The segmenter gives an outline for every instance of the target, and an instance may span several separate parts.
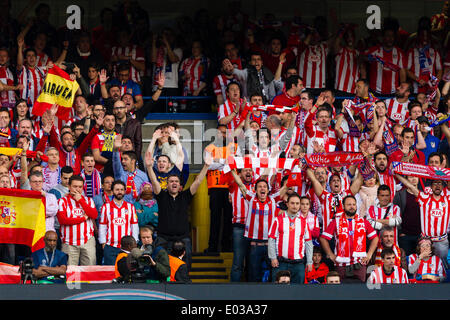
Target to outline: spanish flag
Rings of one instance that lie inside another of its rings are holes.
[[[14,189],[0,188],[0,243],[4,243],[21,244],[29,246],[33,252],[44,247],[44,236],[46,231],[45,218],[45,199],[40,192],[18,189]]]
[[[49,70],[44,82],[44,84],[41,93],[34,104],[32,111],[33,114],[37,116],[42,116],[46,110],[50,109],[54,103],[59,106],[56,116],[63,120],[68,120],[70,116],[70,112],[72,107],[75,95],[79,87],[78,83],[76,81],[72,81],[67,73],[56,65]]]

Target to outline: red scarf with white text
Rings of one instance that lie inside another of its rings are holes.
[[[349,219],[346,218],[344,213],[338,220],[337,218],[338,238],[338,248],[336,261],[340,263],[351,263],[351,255],[355,258],[359,258],[366,257],[366,232],[365,228],[364,219],[359,217],[357,214],[354,216],[355,224],[353,231],[353,253],[351,254],[350,249]]]

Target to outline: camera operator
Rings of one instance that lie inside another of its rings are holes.
[[[56,232],[50,230],[45,233],[44,241],[45,243],[45,248],[35,251],[32,255],[33,265],[34,263],[33,275],[36,280],[41,281],[55,283],[61,283],[65,282],[68,256],[64,253],[56,248],[58,237]]]
[[[153,238],[153,232],[151,228],[147,227],[142,227],[140,230],[140,234],[142,245],[140,249],[137,248],[135,239],[131,236],[126,236],[121,239],[122,252],[118,256],[116,262],[116,276],[120,276],[122,282],[162,282],[167,280],[170,275],[170,267],[168,255],[164,248],[156,244]]]
[[[168,254],[166,250],[161,246],[160,247],[160,242],[156,236],[154,238],[154,233],[152,227],[145,226],[140,228],[140,238],[142,243],[141,250],[144,250],[144,256],[146,251],[152,252],[150,256],[151,264],[152,268],[151,277],[152,280],[159,280],[165,281],[170,275],[170,266]]]

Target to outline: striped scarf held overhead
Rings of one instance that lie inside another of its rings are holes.
[[[97,169],[94,169],[91,176],[92,182],[92,197],[93,197],[102,193],[101,185],[101,179],[100,174]],[[84,191],[86,196],[90,196],[88,194],[87,186],[86,175],[84,168],[83,170],[82,168],[81,175],[85,181],[84,186]]]
[[[136,199],[138,197],[138,193],[135,182],[134,180],[137,174],[137,170],[136,170],[132,173],[128,173],[128,175],[126,185],[126,194],[132,194],[133,198],[134,199]]]

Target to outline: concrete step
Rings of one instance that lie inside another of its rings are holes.
[[[215,253],[211,254],[199,253],[193,253],[192,258],[192,262],[190,274],[190,277],[193,283],[210,283],[229,282],[229,277],[231,269],[233,253]]]

